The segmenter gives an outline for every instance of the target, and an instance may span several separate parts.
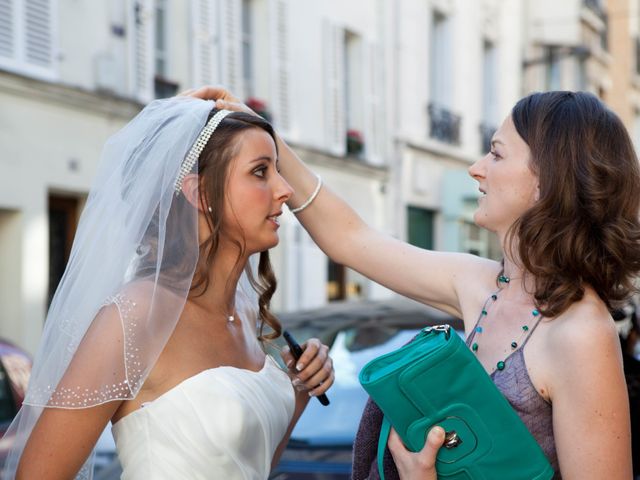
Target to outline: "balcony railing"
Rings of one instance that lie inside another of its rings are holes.
[[[481,123],[479,127],[480,132],[481,136],[481,152],[485,154],[491,150],[491,141],[494,134],[497,128],[492,124],[486,123]]]
[[[156,76],[154,79],[154,88],[155,98],[167,98],[175,96],[178,92],[179,85],[178,84],[160,76]]]
[[[608,15],[605,10],[603,4],[603,0],[583,0],[583,5],[590,10],[597,16],[600,18],[604,25],[604,27],[600,33],[600,43],[603,50],[608,50],[608,32],[609,28],[608,21]]]
[[[433,103],[428,104],[429,124],[429,136],[440,141],[453,145],[460,145],[460,133],[461,117],[455,114],[443,107]]]
[[[607,13],[603,12],[601,14],[601,18],[604,24],[604,28],[600,34],[601,46],[603,50],[608,51],[609,43],[608,37],[609,27],[609,18]]]
[[[604,10],[602,4],[602,0],[583,0],[583,2],[584,6],[592,10],[596,15],[601,16],[604,14]]]

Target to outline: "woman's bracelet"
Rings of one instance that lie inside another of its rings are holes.
[[[322,178],[316,174],[318,181],[315,189],[311,195],[303,204],[298,207],[290,209],[292,213],[296,214],[300,212],[306,208],[314,201],[318,194],[321,188],[322,184]]]

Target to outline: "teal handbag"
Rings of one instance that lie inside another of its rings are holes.
[[[378,469],[383,480],[384,476],[382,461],[391,425],[396,430],[409,450],[416,452],[424,447],[426,435],[432,427],[438,425],[445,429],[445,443],[437,455],[436,464],[438,479],[457,480],[547,480],[554,476],[554,471],[539,445],[464,342],[448,325],[424,328],[411,343],[371,361],[364,366],[359,375],[360,383],[385,415],[378,447]]]

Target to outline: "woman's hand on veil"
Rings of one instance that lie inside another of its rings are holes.
[[[325,345],[315,338],[311,338],[302,344],[303,353],[296,363],[295,359],[287,346],[282,350],[282,357],[294,377],[293,383],[298,391],[304,390],[308,390],[309,396],[317,396],[326,392],[334,382],[335,376],[332,359],[328,354],[329,348]]]
[[[437,480],[437,474],[435,466],[436,456],[444,441],[445,433],[441,427],[435,427],[430,430],[423,448],[420,452],[413,453],[407,450],[397,432],[392,428],[389,436],[388,445],[401,480],[408,479]]]
[[[255,115],[258,115],[246,105],[237,97],[232,94],[229,90],[221,86],[204,86],[196,89],[191,89],[180,93],[179,96],[188,96],[205,100],[212,100],[216,101],[216,108],[243,112]]]

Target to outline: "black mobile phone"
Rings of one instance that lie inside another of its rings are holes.
[[[303,352],[302,348],[300,346],[289,332],[285,330],[283,332],[283,336],[288,345],[293,356],[296,361],[300,358]],[[322,405],[327,406],[331,403],[325,393],[316,397]]]

